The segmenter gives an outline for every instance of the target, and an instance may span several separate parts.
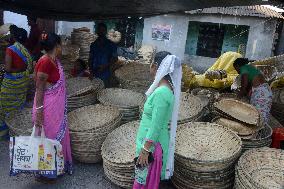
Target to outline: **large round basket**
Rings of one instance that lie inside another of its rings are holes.
[[[32,117],[32,109],[30,108],[25,108],[25,109],[13,112],[8,116],[6,117],[5,121],[7,125],[9,128],[10,136],[27,136],[31,135],[33,126]]]
[[[204,107],[204,105],[199,97],[192,95],[188,93],[182,92],[180,98],[180,104],[178,118],[178,124],[181,124],[186,123],[192,121],[198,121],[199,119],[202,115]]]
[[[204,111],[204,105],[199,97],[195,96],[185,92],[182,92],[180,98],[180,104],[178,116],[178,124],[183,124],[189,122],[195,121],[199,121],[203,115]],[[145,106],[140,106],[140,118],[142,115],[144,110],[143,107]]]
[[[236,170],[236,174],[235,187],[237,189],[283,189],[284,187],[284,173],[283,175],[284,169],[284,152],[283,150],[268,148],[260,148],[258,149],[253,149],[248,151],[243,154],[239,160]]]
[[[187,188],[191,189],[200,188],[230,188],[233,186],[234,174],[234,165],[241,153],[241,147],[242,143],[240,138],[231,130],[223,126],[215,124],[195,122],[179,125],[177,132],[175,159],[175,169],[173,179],[172,178],[174,185],[178,188]]]
[[[145,101],[145,96],[144,94],[125,89],[113,88],[107,88],[109,89],[105,89],[98,93],[98,98],[99,102],[105,105],[109,105],[117,107],[121,112],[123,116],[122,119],[122,124],[133,121],[138,120],[140,116],[139,107],[143,105]]]
[[[145,93],[152,83],[152,81],[149,70],[149,65],[145,64],[135,63],[130,63],[122,67],[115,71],[115,76],[118,78],[121,88],[133,90],[138,92]]]
[[[105,106],[97,104],[77,109],[73,111],[68,114],[68,119],[70,131],[72,151],[72,155],[79,161],[86,163],[96,163],[101,161],[101,146],[105,139],[108,134],[120,125],[121,119],[122,116],[117,108],[109,106]]]
[[[95,104],[97,100],[97,93],[103,89],[104,87],[103,81],[99,79],[93,79],[92,81],[87,78],[75,77],[77,78],[71,78],[67,80],[67,104],[68,110],[69,112],[74,110],[78,108],[90,105]]]
[[[134,122],[130,122],[119,127],[109,134],[103,144],[102,149],[103,165],[106,176],[114,183],[124,188],[132,188],[134,180],[134,169],[135,147],[135,142],[139,124],[138,120]]]
[[[227,127],[237,133],[241,138],[243,137],[247,137],[256,134],[260,129],[261,131],[262,127],[251,125],[247,125],[243,123],[238,122],[234,120],[232,120],[225,118],[220,117],[216,117],[211,121],[217,124],[221,125],[225,127]]]
[[[260,130],[252,137],[247,137],[249,138],[242,137],[243,151],[244,151],[255,148],[269,147],[271,145],[272,141],[272,133],[273,131],[271,127],[270,126],[266,126]]]
[[[219,101],[215,103],[214,102],[214,107],[215,111],[219,112],[221,115],[225,115],[232,118],[244,123],[251,125],[259,125],[260,123],[260,115],[257,109],[253,106],[244,102],[233,99],[223,99]]]

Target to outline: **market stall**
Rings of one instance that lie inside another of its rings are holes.
[[[235,93],[230,89],[235,82],[238,75],[233,67],[233,61],[242,56],[234,52],[228,52],[219,58],[213,66],[204,74],[197,73],[192,69],[184,65],[183,78],[183,91],[180,101],[175,157],[175,169],[172,181],[176,188],[189,188],[223,189],[231,188],[235,185],[236,189],[249,188],[260,188],[269,189],[267,182],[280,189],[284,184],[283,169],[276,167],[283,164],[283,151],[264,148],[270,146],[272,141],[272,121],[267,125],[263,124],[258,111],[245,100],[237,99]],[[103,163],[104,173],[110,181],[123,188],[131,188],[134,180],[135,139],[146,98],[144,94],[152,82],[149,72],[149,65],[152,61],[156,51],[155,47],[145,46],[138,50],[136,59],[130,61],[125,57],[120,57],[113,69],[114,74],[119,83],[115,88],[105,89],[101,80],[97,79],[91,81],[87,78],[71,78],[70,71],[74,65],[74,61],[79,58],[88,62],[89,46],[97,38],[86,28],[77,28],[72,32],[70,42],[63,45],[63,65],[67,78],[67,107],[73,157],[77,160],[84,163]],[[89,1],[85,3],[72,1],[73,5],[66,3],[63,10],[58,2],[57,9],[51,1],[47,1],[39,6],[38,2],[13,2],[0,0],[1,5],[7,9],[22,13],[32,13],[39,16],[79,20],[85,20],[102,17],[107,18],[134,15],[141,15],[145,16],[173,12],[183,12],[190,9],[208,7],[216,5],[231,6],[235,4],[240,5],[247,5],[262,1],[237,1],[231,2],[221,1],[167,1],[163,4],[158,1],[145,2],[137,1],[114,1],[110,3],[100,3]],[[284,97],[282,66],[284,58],[282,56],[252,63],[268,76],[267,81],[271,83],[275,95],[272,110],[272,114],[283,123]],[[26,109],[7,116],[6,123],[10,129],[10,135],[30,135],[32,126],[31,117],[31,109]],[[115,42],[120,40],[122,34],[112,31],[108,34],[108,38]],[[273,121],[277,128],[281,126],[279,122]],[[275,63],[273,69],[269,69],[271,63]],[[128,6],[121,6],[121,4],[128,4]],[[174,3],[177,6],[168,6]],[[267,166],[262,163],[267,161]],[[270,171],[265,171],[268,166]]]

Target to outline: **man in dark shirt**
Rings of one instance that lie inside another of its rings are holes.
[[[105,87],[110,87],[111,70],[110,69],[111,65],[116,61],[117,61],[117,46],[112,42],[106,38],[107,30],[107,26],[103,23],[99,23],[96,29],[96,30],[98,37],[96,41],[91,44],[90,48],[89,65],[91,76],[91,78],[95,77],[100,79],[104,81]]]
[[[37,18],[33,17],[28,17],[28,24],[30,27],[30,34],[29,34],[26,46],[27,48],[30,52],[32,56],[34,61],[36,61],[40,58],[41,54],[40,46],[39,42],[40,40],[41,32],[37,24]]]

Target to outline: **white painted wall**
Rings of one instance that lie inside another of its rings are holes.
[[[94,24],[96,23],[92,22],[71,22],[63,21],[59,21],[57,22],[56,23],[56,27],[57,25],[56,30],[57,34],[61,35],[65,35],[70,36],[72,31],[73,31],[74,28],[78,28],[85,27],[89,28],[92,33],[93,33],[94,29]]]
[[[15,13],[8,11],[4,11],[4,23],[10,23],[22,28],[26,29],[29,34],[30,29],[28,25],[27,18],[27,16]]]
[[[232,24],[239,25],[243,25],[250,26],[249,34],[248,39],[246,51],[246,57],[250,59],[254,59],[254,60],[266,58],[272,56],[272,51],[275,29],[276,31],[276,20],[270,18],[248,17],[237,17],[229,16],[205,15],[201,16],[195,15],[189,15],[189,21],[207,22],[214,23]]]
[[[184,16],[174,15],[168,15],[164,16],[158,16],[144,19],[143,40],[142,44],[145,45],[153,45],[157,47],[157,51],[168,51],[173,54],[174,54],[182,59],[184,58],[186,40],[187,36],[188,26],[188,18]],[[172,25],[171,35],[169,41],[163,41],[153,40],[152,37],[152,24],[163,24]]]
[[[166,50],[178,56],[193,67],[197,69],[198,71],[203,72],[209,68],[215,61],[215,58],[211,58],[195,56],[184,56],[185,51],[185,47],[189,22],[190,21],[217,23],[230,24],[251,26],[250,27],[248,39],[246,50],[246,57],[254,60],[263,59],[272,56],[272,51],[275,29],[276,31],[276,25],[277,23],[275,19],[266,18],[250,17],[236,17],[232,16],[220,15],[169,15],[167,16],[158,16],[145,19],[144,23],[143,38],[143,44],[156,46],[158,51]],[[169,24],[173,25],[170,41],[160,41],[152,40],[152,24]]]

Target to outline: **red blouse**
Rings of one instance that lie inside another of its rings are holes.
[[[20,56],[11,50],[12,49],[7,48],[6,51],[6,55],[10,56],[12,59],[12,69],[21,70],[25,70],[27,67],[26,63],[24,62]]]
[[[47,82],[55,84],[60,78],[59,69],[57,67],[52,61],[49,57],[45,56],[44,56],[40,58],[36,65],[35,69],[35,73],[41,72],[47,74],[48,76]]]

